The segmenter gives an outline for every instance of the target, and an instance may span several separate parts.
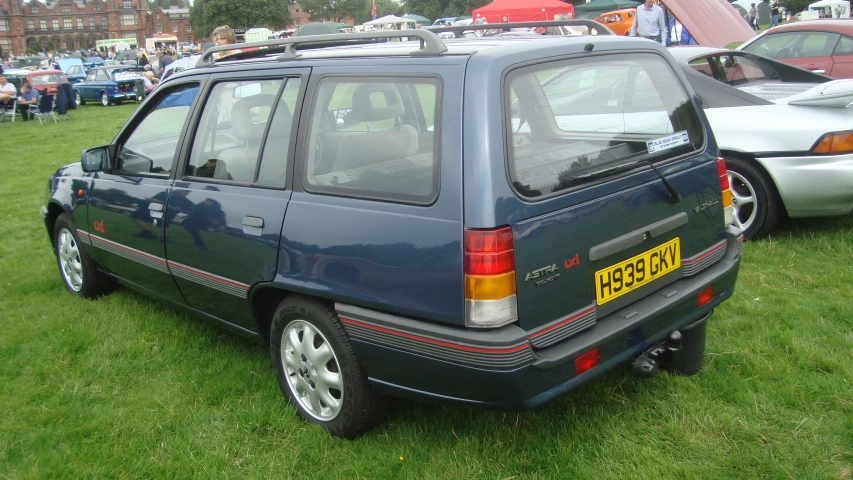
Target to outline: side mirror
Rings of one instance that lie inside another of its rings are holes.
[[[112,167],[113,161],[113,150],[112,145],[107,145],[84,150],[81,154],[81,164],[84,172],[92,172],[108,170]]]

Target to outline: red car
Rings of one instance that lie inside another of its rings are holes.
[[[47,93],[52,95],[56,93],[58,84],[67,83],[67,78],[63,72],[58,70],[39,70],[30,72],[26,75],[27,79],[26,81],[33,87],[31,88],[41,91],[47,88]]]
[[[838,79],[853,78],[853,20],[845,19],[821,19],[791,23],[774,27],[740,46],[741,50],[771,58]]]

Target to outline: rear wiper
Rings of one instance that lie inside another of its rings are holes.
[[[679,203],[682,199],[681,195],[676,189],[656,168],[651,160],[645,159],[640,161],[640,162],[648,164],[651,168],[659,177],[669,192],[670,196],[670,203],[674,205],[674,204]]]

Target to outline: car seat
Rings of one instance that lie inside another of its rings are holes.
[[[393,128],[384,130],[360,132],[346,137],[342,140],[334,166],[333,171],[342,171],[415,155],[418,147],[418,132],[413,126],[401,124],[401,118],[406,113],[401,96],[393,84],[381,83],[366,83],[359,86],[353,91],[352,102],[352,113],[359,122],[374,122],[393,119],[395,123]],[[373,99],[377,94],[384,97],[384,107],[374,107]]]
[[[244,144],[240,147],[227,149],[219,154],[213,178],[230,179],[240,182],[250,182],[254,180],[254,173],[261,142],[266,125],[267,119],[262,122],[254,123],[251,110],[256,107],[271,106],[276,100],[274,95],[262,94],[241,99],[233,105],[231,113],[231,126],[234,136]]]

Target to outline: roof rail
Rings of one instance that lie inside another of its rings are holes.
[[[467,31],[488,30],[499,30],[508,31],[512,28],[529,28],[542,27],[565,26],[580,26],[587,27],[595,35],[616,35],[608,26],[592,20],[586,19],[574,19],[572,20],[538,21],[522,22],[510,22],[504,23],[459,25],[455,26],[437,27],[428,27],[425,29],[435,33],[452,32],[458,38],[462,37],[462,34]]]
[[[419,50],[413,51],[410,55],[439,55],[447,51],[447,47],[434,33],[421,29],[415,30],[400,30],[361,32],[356,33],[315,35],[300,37],[291,37],[246,43],[215,46],[207,49],[197,63],[196,68],[211,65],[214,61],[211,56],[217,52],[239,49],[261,49],[262,52],[271,53],[278,47],[284,47],[284,54],[279,57],[280,61],[299,57],[297,46],[313,44],[323,44],[320,46],[344,45],[351,43],[363,43],[381,39],[404,38],[417,38],[420,42]],[[239,55],[228,55],[228,59],[238,59]]]

